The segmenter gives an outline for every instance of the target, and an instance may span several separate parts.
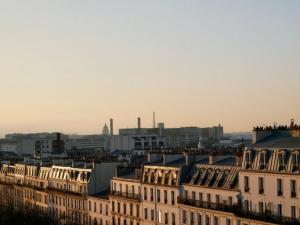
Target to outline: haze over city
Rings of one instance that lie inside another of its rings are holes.
[[[300,79],[300,1],[261,0],[245,1],[73,1],[28,1],[2,1],[0,9],[0,76],[1,80],[0,97],[1,103],[0,124],[0,136],[14,132],[27,132],[59,131],[67,133],[99,133],[105,123],[109,123],[109,118],[115,118],[115,129],[136,126],[136,116],[142,117],[142,127],[152,127],[152,111],[156,112],[158,122],[165,122],[167,127],[194,126],[202,127],[223,124],[225,132],[250,131],[255,124],[271,124],[275,121],[279,124],[286,124],[293,118],[300,121],[299,89]]]

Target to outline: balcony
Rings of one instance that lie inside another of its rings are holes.
[[[239,217],[247,219],[249,219],[261,221],[278,224],[293,225],[300,225],[300,224],[299,220],[293,218],[287,217],[282,217],[274,215],[272,215],[270,211],[266,211],[263,213],[251,212],[253,211],[246,210],[240,205],[239,204],[231,205],[219,204],[188,199],[178,197],[178,203],[184,205],[202,208],[214,210],[219,211],[232,213]]]
[[[136,194],[127,192],[111,191],[110,190],[109,195],[111,195],[112,196],[125,198],[139,201],[142,201],[142,198],[140,194]]]

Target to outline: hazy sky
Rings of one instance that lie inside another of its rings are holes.
[[[294,0],[221,0],[194,1],[158,0],[145,1],[139,0],[100,1],[78,0],[0,0],[0,135],[11,132],[59,131],[67,132],[88,133],[99,132],[111,116],[115,119],[115,128],[136,126],[136,116],[142,116],[142,126],[152,126],[152,111],[157,113],[157,122],[164,121],[167,127],[196,125],[200,127],[221,124],[225,126],[225,132],[250,130],[255,124],[286,123],[293,118],[300,123],[300,0]]]

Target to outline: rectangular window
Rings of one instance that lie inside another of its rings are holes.
[[[246,200],[244,202],[244,207],[246,211],[249,211],[250,207],[249,206],[249,202],[250,201]]]
[[[171,201],[172,205],[175,205],[175,195],[174,191],[171,191]]]
[[[172,213],[172,225],[176,225],[176,220],[175,213]]]
[[[167,204],[168,202],[167,190],[164,190],[164,203]]]
[[[282,179],[277,179],[277,196],[282,196],[283,194],[283,184]]]
[[[291,217],[294,221],[296,218],[296,207],[295,206],[291,206]]]
[[[296,188],[296,180],[291,180],[290,184],[291,188],[291,197],[293,198],[297,197]]]
[[[219,225],[219,221],[218,217],[214,216],[214,225]]]
[[[250,189],[249,184],[249,178],[250,177],[246,176],[244,178],[244,192],[249,192]]]
[[[278,217],[282,217],[282,206],[283,205],[279,204],[277,206],[277,213]]]
[[[192,212],[190,212],[190,225],[194,225],[194,213]]]
[[[157,193],[157,202],[160,202],[160,190],[158,188]]]
[[[130,207],[130,216],[133,216],[133,204],[131,202]]]
[[[151,220],[154,221],[154,215],[155,217],[154,212],[154,211],[155,210],[151,209]]]
[[[139,217],[140,211],[139,213],[140,210],[139,205],[136,205],[136,216]]]
[[[192,201],[195,201],[195,193],[196,192],[192,191]]]
[[[148,220],[146,219],[148,219],[148,212],[147,208],[144,208],[144,219]]]
[[[226,221],[226,225],[231,225],[231,219],[227,218]]]
[[[207,194],[207,202],[210,203],[211,201],[211,194]]]
[[[216,195],[216,204],[219,204],[220,202],[220,196],[218,195]]]
[[[203,193],[199,193],[199,201],[203,201]]]
[[[150,199],[153,203],[154,199],[154,195],[153,188],[150,188]]]
[[[147,200],[147,189],[148,188],[144,187],[144,200],[148,201]]]
[[[259,194],[263,194],[264,192],[264,181],[263,177],[259,177],[258,179],[259,185]]]
[[[259,202],[259,213],[262,213],[260,214],[264,213],[264,203],[263,202]]]
[[[120,213],[120,202],[118,202],[117,205],[117,212]]]
[[[125,215],[127,210],[126,209],[126,204],[123,204],[123,212]]]
[[[199,214],[197,214],[197,225],[202,225],[202,216]]]
[[[166,211],[164,216],[165,220],[165,224],[167,225],[168,223],[168,213]]]
[[[231,205],[233,204],[233,200],[231,196],[229,196],[228,199],[228,205],[232,206]]]
[[[182,212],[182,220],[184,221],[182,221],[185,225],[186,223],[187,217],[186,219],[187,215],[186,217],[186,212],[184,209]]]
[[[206,225],[210,225],[210,218],[207,214],[205,218],[205,223]]]

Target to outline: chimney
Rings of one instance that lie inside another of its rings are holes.
[[[153,112],[153,128],[156,128],[156,123],[155,112]]]
[[[138,129],[141,129],[141,118],[139,116],[137,119],[138,127]]]
[[[113,136],[114,135],[113,126],[113,120],[111,117],[110,122],[110,135]]]

